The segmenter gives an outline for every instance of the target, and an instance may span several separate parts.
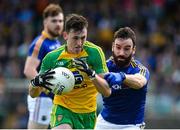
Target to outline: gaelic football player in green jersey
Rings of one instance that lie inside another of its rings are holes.
[[[42,63],[41,67],[40,74],[32,80],[29,88],[29,92],[32,97],[35,97],[41,93],[43,87],[48,87],[49,83],[46,79],[52,78],[54,71],[46,71],[52,69],[59,67],[65,67],[71,70],[75,76],[76,82],[74,87],[72,91],[67,94],[59,95],[55,93],[54,104],[51,115],[51,129],[93,129],[95,125],[96,117],[96,102],[97,90],[101,92],[105,96],[110,96],[110,90],[107,82],[102,78],[104,73],[108,71],[106,64],[104,53],[100,47],[86,40],[87,36],[87,32],[88,22],[83,16],[75,14],[71,14],[66,17],[64,38],[66,41],[66,43],[58,49],[55,50],[47,54]]]

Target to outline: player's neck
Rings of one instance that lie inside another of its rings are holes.
[[[43,35],[49,39],[53,39],[58,38],[53,36],[46,30],[45,28],[42,32]]]

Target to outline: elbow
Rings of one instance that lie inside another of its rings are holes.
[[[41,94],[37,93],[39,94],[36,93],[36,94],[32,92],[29,92],[29,95],[33,98],[35,98],[39,96]]]
[[[108,97],[111,95],[111,89],[109,89],[109,90],[103,93],[102,95],[107,98]]]
[[[41,93],[41,88],[32,88],[30,85],[29,88],[29,95],[33,98],[34,98],[38,97]]]
[[[97,89],[97,91],[105,97],[109,97],[111,94],[111,89],[101,90],[102,89]]]
[[[142,82],[141,81],[137,82],[136,85],[135,83],[133,88],[136,89],[141,89],[145,84]]]
[[[30,93],[29,94],[32,98],[36,98],[37,96]]]
[[[36,92],[32,90],[29,90],[29,95],[33,98],[35,98],[39,96],[40,95]]]
[[[139,89],[143,87],[144,87],[144,86],[147,82],[148,81],[144,78],[146,77],[141,76],[136,82],[136,88]]]
[[[143,79],[138,82],[138,87],[139,89],[145,86],[147,82],[147,80],[145,79]]]

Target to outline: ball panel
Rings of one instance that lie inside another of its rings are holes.
[[[54,69],[55,73],[53,76],[54,76],[54,78],[48,81],[54,85],[52,87],[51,85],[52,92],[58,90],[59,90],[59,94],[65,94],[69,92],[74,88],[75,80],[73,73],[68,69],[64,67],[59,67]]]

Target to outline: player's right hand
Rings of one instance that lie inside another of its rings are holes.
[[[73,65],[79,70],[86,73],[89,77],[90,79],[94,79],[96,74],[94,70],[90,69],[89,65],[84,61],[83,60],[79,58],[76,58],[71,61],[73,61]]]
[[[47,86],[52,86],[52,84],[48,82],[49,79],[53,79],[53,74],[55,74],[55,71],[51,70],[49,70],[44,73],[38,75],[33,79],[31,80],[31,84],[34,88],[39,87],[43,87],[51,91],[51,89]]]

